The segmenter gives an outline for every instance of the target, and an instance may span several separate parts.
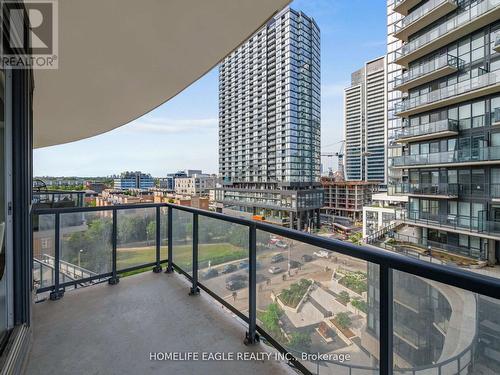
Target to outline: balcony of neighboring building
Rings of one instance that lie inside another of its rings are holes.
[[[452,231],[456,233],[467,234],[479,234],[483,237],[496,240],[500,240],[500,221],[490,220],[486,211],[482,211],[476,216],[468,216],[452,214],[444,214],[420,211],[418,210],[410,210],[405,216],[403,220],[405,223],[434,229],[443,229]]]
[[[411,115],[427,111],[473,99],[500,91],[500,69],[489,73],[483,70],[479,70],[479,75],[475,77],[420,95],[407,98],[398,103],[395,108],[395,115],[402,117],[407,117]]]
[[[399,76],[395,80],[395,89],[406,92],[411,89],[421,85],[446,76],[456,72],[462,67],[464,66],[464,61],[454,56],[447,54],[439,55],[430,60],[411,68]]]
[[[419,4],[422,0],[394,0],[394,11],[405,16],[408,15],[409,10]]]
[[[440,166],[444,167],[453,166],[483,165],[498,164],[500,161],[500,146],[494,146],[492,147],[474,148],[463,150],[448,151],[425,154],[420,154],[406,155],[394,158],[393,159],[393,167],[398,168],[412,167],[413,168],[423,168],[431,166],[435,167]]]
[[[407,126],[396,132],[395,137],[395,141],[398,143],[405,143],[438,138],[453,136],[458,135],[459,129],[459,124],[457,120],[447,119],[446,119],[426,124],[414,126]]]
[[[396,53],[395,63],[407,67],[409,63],[434,51],[478,29],[496,21],[500,18],[500,0],[482,0],[484,1],[474,3],[470,8],[466,9],[421,35],[405,43]]]
[[[390,192],[394,194],[398,194],[412,196],[428,197],[435,198],[450,199],[454,199],[458,198],[459,194],[459,185],[451,183],[404,183],[390,186]]]
[[[408,37],[416,32],[438,20],[439,19],[457,8],[457,0],[430,0],[414,10],[395,24],[394,38],[395,37],[407,43]]]

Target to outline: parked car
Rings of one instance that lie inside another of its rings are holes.
[[[268,242],[269,245],[274,245],[278,242],[281,241],[277,238],[270,238]]]
[[[273,274],[277,274],[284,271],[283,270],[281,267],[277,266],[273,266],[271,267],[270,267],[268,271],[269,271],[269,273]]]
[[[245,274],[237,273],[239,274],[233,274],[229,276],[225,279],[226,283],[233,281],[237,281],[237,280],[241,281],[245,281],[249,279],[248,278]]]
[[[289,262],[290,268],[298,268],[302,266],[302,263],[299,262],[294,260],[290,260]]]
[[[280,262],[284,260],[284,258],[282,254],[275,254],[277,255],[273,255],[271,259],[271,263],[276,263]]]
[[[309,262],[313,260],[313,257],[311,255],[305,254],[301,256],[301,258],[303,262]]]
[[[287,249],[289,245],[286,242],[282,241],[277,241],[275,244],[276,247],[283,249]]]
[[[236,271],[238,268],[239,267],[235,264],[228,264],[223,267],[222,272],[224,274],[230,273]]]
[[[234,280],[226,283],[226,289],[233,291],[236,290],[246,287],[246,282],[241,280]]]
[[[328,258],[330,257],[330,253],[329,252],[324,250],[322,250],[312,253],[318,257],[323,258]]]
[[[248,270],[249,268],[249,262],[247,261],[242,261],[241,263],[240,261],[238,268],[240,269],[244,269]],[[256,269],[258,269],[262,266],[261,265],[257,260],[256,265]]]
[[[218,276],[219,274],[218,270],[214,268],[212,268],[202,274],[202,278],[204,279],[208,279],[213,278]]]

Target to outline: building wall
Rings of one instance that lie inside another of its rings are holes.
[[[320,170],[320,40],[319,29],[314,21],[301,12],[287,9],[278,14],[248,40],[222,61],[219,70],[219,157],[220,173],[227,182],[275,182],[293,184],[319,182]]]
[[[351,181],[360,181],[385,182],[385,139],[386,117],[386,97],[385,56],[366,63],[363,68],[353,73],[351,77],[351,86],[344,91],[344,130],[346,143],[345,148],[345,164],[346,180]]]

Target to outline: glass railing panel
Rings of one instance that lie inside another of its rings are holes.
[[[460,13],[454,17],[437,26],[426,33],[410,41],[401,47],[397,54],[401,56],[407,55],[436,39],[464,25],[470,21],[488,12],[499,5],[500,5],[500,0],[485,0],[476,4],[469,9]]]
[[[376,292],[379,281],[379,266],[350,257],[334,253],[304,243],[273,235],[264,231],[257,230],[257,324],[271,336],[299,359],[301,363],[313,373],[328,374],[379,374],[376,362],[379,351],[378,331],[379,297]],[[330,354],[328,360],[318,360],[317,354]]]
[[[155,262],[156,258],[156,211],[154,207],[152,208],[122,209],[117,211],[117,271],[136,266]]]
[[[166,207],[160,207],[160,237],[161,241],[160,248],[160,259],[161,261],[169,259],[168,258],[168,208]]]
[[[249,227],[203,216],[199,216],[198,259],[199,270],[198,277],[199,282],[208,288],[243,314],[248,316],[249,300]]]
[[[394,329],[393,342],[394,374],[447,374],[451,375],[468,374],[496,373],[498,366],[493,359],[500,350],[500,320],[498,316],[500,305],[499,301],[457,288],[399,271],[393,271],[393,325]]]
[[[459,83],[415,97],[404,100],[396,105],[395,111],[398,113],[438,101],[442,100],[462,94],[479,89],[500,83],[500,70],[486,73],[481,75]]]
[[[172,208],[172,242],[173,262],[185,272],[192,276],[193,258],[193,214],[189,212],[183,211],[178,209]]]
[[[33,283],[35,289],[49,287],[54,285],[54,275],[55,263],[54,259],[55,255],[55,215],[51,214],[45,215],[33,215]]]
[[[411,137],[441,132],[448,131],[458,131],[458,121],[449,119],[439,121],[421,125],[415,126],[409,126],[402,129],[396,132],[396,138],[398,139],[406,137]]]
[[[435,8],[443,3],[447,2],[449,0],[430,0],[423,5],[419,7],[403,18],[395,24],[395,31],[397,32],[402,29],[410,25],[416,21],[420,19]]]
[[[92,277],[112,271],[112,211],[99,211],[93,212],[64,213],[60,214],[60,266],[61,274],[70,280],[77,280]]]

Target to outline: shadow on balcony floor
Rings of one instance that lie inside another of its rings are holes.
[[[188,284],[178,275],[145,273],[122,279],[118,285],[112,286],[105,284],[67,292],[61,301],[47,301],[34,305],[33,314],[34,338],[26,373],[30,375],[41,374],[188,374],[290,374],[295,372],[284,365],[274,361],[149,361],[150,352],[231,352],[266,351],[262,344],[247,348],[243,343],[245,327],[207,296],[188,297]]]

